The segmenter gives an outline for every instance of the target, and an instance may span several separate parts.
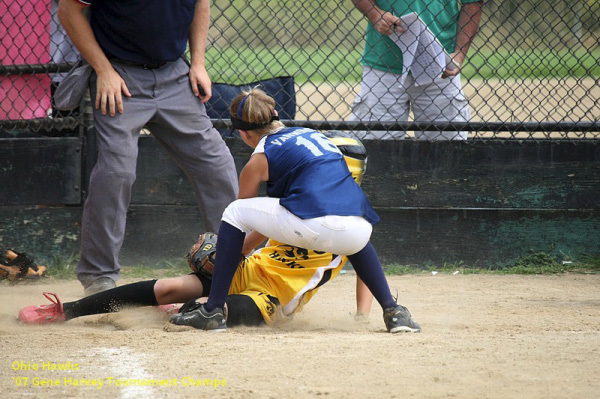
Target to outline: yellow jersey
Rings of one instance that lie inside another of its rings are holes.
[[[299,248],[270,239],[264,248],[259,249],[244,259],[239,265],[228,294],[241,294],[251,297],[260,310],[267,324],[273,323],[277,316],[290,316],[295,312],[300,310],[315,294],[321,286],[339,274],[348,259],[344,256]]]

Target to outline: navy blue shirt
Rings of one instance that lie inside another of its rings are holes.
[[[253,153],[264,153],[267,158],[269,177],[267,184],[267,196],[280,198],[280,204],[295,215],[303,219],[314,218],[329,215],[352,216],[361,216],[374,225],[379,221],[379,217],[371,206],[362,190],[354,180],[340,151],[333,142],[321,133],[308,128],[285,128],[263,137]]]
[[[90,5],[90,24],[100,46],[108,58],[114,58],[132,62],[147,63],[174,61],[180,57],[186,49],[189,30],[194,17],[195,8],[197,0],[75,0],[82,4]]]

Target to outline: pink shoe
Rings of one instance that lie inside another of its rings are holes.
[[[61,302],[58,298],[56,294],[43,292],[43,295],[53,303],[51,305],[31,306],[23,308],[19,313],[18,319],[25,324],[42,324],[64,322],[66,321],[66,317],[63,311],[63,307]],[[50,297],[50,296],[54,296],[54,300]]]
[[[181,303],[174,303],[172,304],[160,305],[156,307],[161,311],[165,312],[168,316],[178,313],[183,304]]]

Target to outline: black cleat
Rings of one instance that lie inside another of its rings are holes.
[[[416,333],[421,332],[421,326],[417,322],[413,320],[410,313],[407,308],[401,305],[395,307],[386,309],[383,316],[386,327],[390,333],[407,332],[412,332]]]
[[[205,309],[204,304],[196,304],[199,306],[195,306],[191,309],[182,313],[177,313],[170,317],[169,322],[176,325],[190,326],[202,330],[208,330],[218,332],[226,330],[226,318],[224,310],[220,308],[217,308],[210,312]]]

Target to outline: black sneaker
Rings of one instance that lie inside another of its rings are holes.
[[[407,308],[401,305],[399,305],[393,308],[389,308],[384,311],[384,321],[388,331],[391,333],[406,332],[414,332],[416,333],[421,332],[421,326],[416,322],[412,318],[410,313]]]
[[[224,310],[221,308],[217,308],[210,312],[205,309],[204,304],[198,304],[198,306],[183,313],[177,313],[170,318],[169,322],[176,325],[190,326],[202,330],[209,330],[217,332],[226,330],[226,318]]]

